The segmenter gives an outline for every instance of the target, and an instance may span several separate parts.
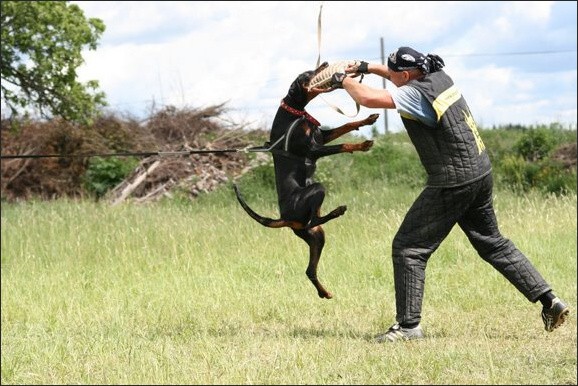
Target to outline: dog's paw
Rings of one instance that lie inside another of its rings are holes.
[[[348,207],[344,205],[336,208],[332,213],[337,216],[341,216],[342,215],[346,212],[347,208]]]
[[[375,141],[369,140],[367,140],[360,144],[361,151],[367,151],[373,146],[374,142]]]
[[[364,125],[370,125],[376,122],[380,114],[375,113],[377,114],[372,114],[367,117],[364,121]]]

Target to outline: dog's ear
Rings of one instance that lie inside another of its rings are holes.
[[[307,94],[307,86],[314,75],[314,71],[308,71],[300,74],[291,84],[289,88],[287,96],[291,102],[292,107],[300,109],[304,107],[308,103]]]
[[[315,71],[307,71],[302,73],[298,76],[297,81],[301,86],[307,85],[311,79],[312,79],[315,74]]]

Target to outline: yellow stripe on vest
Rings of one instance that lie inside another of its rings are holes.
[[[446,111],[449,107],[461,98],[461,92],[454,86],[452,86],[446,90],[442,93],[435,99],[433,103],[433,107],[436,113],[438,122],[441,118],[441,117]]]

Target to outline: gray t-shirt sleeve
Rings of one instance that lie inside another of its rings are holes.
[[[403,117],[419,121],[428,126],[435,127],[437,122],[436,114],[433,108],[429,102],[420,91],[413,87],[406,85],[397,88],[393,88],[389,90],[393,100],[394,100],[398,113]]]

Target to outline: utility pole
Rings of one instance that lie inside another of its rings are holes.
[[[388,118],[387,109],[384,109],[384,133],[388,135]],[[384,43],[383,37],[380,38],[381,52],[381,57],[382,65],[385,65]],[[386,80],[387,79],[383,78],[382,79],[383,88],[386,89]]]

